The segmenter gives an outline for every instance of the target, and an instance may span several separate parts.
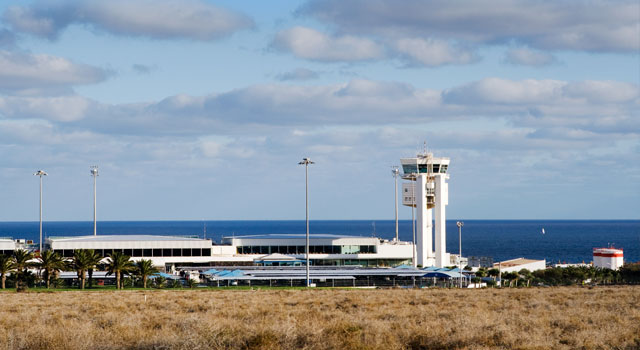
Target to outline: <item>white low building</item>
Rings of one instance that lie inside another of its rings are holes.
[[[348,236],[329,234],[311,234],[310,239],[309,257],[312,265],[319,266],[346,266],[350,265],[369,266],[396,266],[411,263],[413,256],[413,245],[408,242],[400,242],[388,241],[373,237]],[[261,259],[272,254],[281,254],[300,260],[305,259],[306,234],[264,234],[258,235],[223,237],[221,246],[231,246],[235,251],[234,259],[249,258],[260,264],[268,264]],[[282,264],[286,265],[287,261],[283,259]],[[273,260],[269,265],[274,266]]]
[[[10,255],[14,253],[13,252],[17,247],[16,243],[13,239],[9,238],[0,238],[0,254],[6,255]]]
[[[92,249],[105,258],[113,252],[118,251],[129,256],[134,260],[147,259],[152,260],[155,266],[168,266],[189,263],[210,263],[212,254],[212,240],[188,237],[145,235],[102,235],[98,236],[52,237],[46,240],[46,247],[68,258],[74,256],[74,250],[81,249]]]
[[[546,260],[537,260],[521,258],[517,258],[515,259],[507,260],[502,262],[494,263],[493,268],[500,269],[502,273],[509,272],[518,272],[523,269],[527,269],[531,272],[538,270],[546,269]]]

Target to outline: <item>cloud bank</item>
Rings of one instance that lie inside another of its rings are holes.
[[[394,125],[466,120],[475,120],[479,118],[505,118],[515,125],[538,128],[549,127],[577,128],[599,133],[640,133],[639,90],[634,84],[612,81],[592,81],[570,82],[555,80],[511,80],[496,78],[488,78],[444,90],[419,89],[409,84],[356,79],[345,83],[313,86],[302,86],[286,84],[262,84],[204,96],[175,95],[152,103],[118,104],[114,105],[101,103],[77,96],[50,97],[0,97],[0,113],[7,118],[16,119],[42,118],[101,133],[179,135],[230,134],[267,128],[318,126]]]
[[[329,0],[312,0],[299,10],[299,14],[313,17],[319,20],[336,26],[339,32],[354,35],[366,33],[395,38],[412,37],[425,39],[436,38],[459,40],[488,45],[513,42],[544,50],[575,50],[595,52],[636,52],[640,47],[637,37],[640,26],[640,16],[636,1],[630,0],[606,1],[583,1],[569,2],[526,0],[482,0],[470,2],[454,0],[411,0],[399,2],[390,0],[359,0],[351,1]]]
[[[208,41],[228,36],[240,30],[252,28],[254,21],[245,15],[230,11],[203,1],[193,0],[118,0],[102,1],[98,0],[80,1],[67,0],[55,1],[40,0],[29,6],[11,6],[4,14],[4,19],[15,31],[52,39],[56,39],[64,29],[73,24],[81,24],[116,35],[148,37],[155,39],[187,39]]]

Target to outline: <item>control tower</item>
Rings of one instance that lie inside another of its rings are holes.
[[[450,265],[450,258],[446,250],[446,213],[445,208],[448,203],[448,185],[446,181],[449,177],[447,170],[450,162],[450,158],[437,158],[425,151],[414,158],[401,158],[403,174],[402,178],[408,181],[402,184],[402,205],[415,207],[417,211],[416,220],[416,264],[425,267],[431,266],[442,267]],[[434,210],[435,208],[435,253],[434,251],[432,235],[433,231],[432,226]]]

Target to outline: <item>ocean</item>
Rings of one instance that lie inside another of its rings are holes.
[[[495,261],[521,257],[537,259],[545,259],[549,262],[591,262],[593,248],[612,246],[624,249],[624,261],[640,261],[640,220],[467,220],[462,229],[462,256],[491,256]],[[305,233],[305,220],[281,221],[114,221],[98,222],[98,235],[121,234],[188,235],[203,237],[206,225],[206,237],[218,243],[223,236],[277,233]],[[391,240],[395,235],[395,220],[310,220],[310,232],[364,236],[375,236]],[[93,233],[93,222],[43,222],[43,233],[44,237],[89,235]],[[38,222],[0,222],[0,237],[22,238],[37,241],[39,235]],[[458,253],[458,229],[455,221],[447,221],[447,252]],[[412,237],[411,220],[400,220],[399,225],[399,236],[401,240],[411,241]],[[541,234],[544,227],[545,234]]]

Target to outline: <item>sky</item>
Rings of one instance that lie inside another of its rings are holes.
[[[93,180],[88,167],[98,165],[97,192],[98,220],[299,220],[305,218],[305,168],[297,164],[305,156],[316,162],[309,169],[310,219],[394,219],[394,181],[391,170],[401,157],[413,157],[425,147],[437,157],[450,157],[448,219],[640,219],[640,5],[639,1],[451,0],[292,0],[270,1],[140,0],[83,1],[7,0],[0,2],[0,221],[38,221],[39,179],[32,173],[44,169],[43,212],[44,221],[93,220]],[[400,219],[411,218],[411,209],[400,207]]]

